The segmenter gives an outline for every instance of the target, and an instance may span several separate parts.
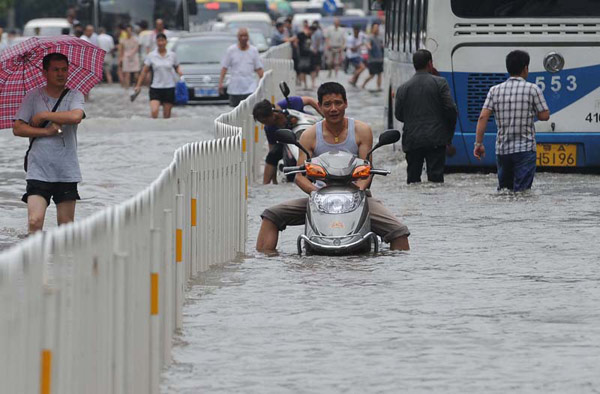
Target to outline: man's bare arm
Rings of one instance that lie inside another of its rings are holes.
[[[223,86],[224,80],[228,70],[226,67],[222,67],[220,74],[219,82],[218,87],[220,93],[222,93],[224,90]]]
[[[323,115],[319,107],[317,100],[309,96],[302,96],[301,98],[304,106],[308,105],[312,107],[322,116],[324,116]]]
[[[61,125],[68,124],[79,124],[84,116],[84,111],[80,109],[75,109],[68,111],[58,111],[54,112],[48,111],[43,111],[38,113],[33,117],[32,122],[32,126],[37,126],[41,125],[44,121],[48,121],[56,123]]]
[[[366,161],[368,152],[372,149],[373,145],[373,135],[371,127],[367,124],[361,121],[355,121],[356,139],[358,147],[358,156]],[[365,179],[361,179],[356,182],[356,184],[359,188],[363,190],[367,189],[370,185],[372,181],[372,174],[369,178]]]
[[[264,72],[263,68],[260,68],[256,70],[256,72],[259,78],[262,78],[264,74]]]
[[[302,146],[308,150],[312,156],[314,149],[314,144],[316,140],[316,126],[312,126],[305,130],[302,134],[299,141]],[[298,187],[306,193],[308,194],[319,189],[306,177],[302,174],[296,174],[295,181]],[[300,150],[299,155],[298,161],[297,165],[300,166],[304,164],[306,160],[306,156],[304,152]]]
[[[537,115],[538,119],[541,121],[545,121],[549,120],[550,116],[550,111],[548,110],[544,110],[546,111],[539,112]]]
[[[31,138],[36,137],[44,137],[56,135],[61,126],[55,123],[51,123],[49,127],[43,128],[34,127],[25,122],[21,120],[16,120],[13,127],[13,133],[15,136]]]

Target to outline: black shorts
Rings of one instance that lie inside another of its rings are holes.
[[[166,103],[174,104],[175,100],[175,88],[150,88],[149,93],[150,101],[155,100],[160,101],[161,104]]]
[[[283,158],[284,150],[283,144],[279,143],[278,143],[273,145],[273,146],[267,155],[265,160],[267,164],[268,164],[272,165],[276,167],[279,161]]]
[[[374,62],[369,62],[368,65],[369,74],[372,75],[377,75],[382,73],[383,71],[383,62],[376,61]]]
[[[322,53],[321,51],[316,54],[313,54],[311,58],[311,65],[313,68],[313,72],[314,70],[314,69],[321,66],[321,64],[323,52]]]
[[[77,182],[47,182],[36,180],[27,180],[26,192],[22,198],[23,202],[27,203],[28,196],[33,195],[42,196],[46,201],[49,206],[51,197],[55,204],[58,204],[62,202],[69,201],[80,200],[77,188]]]

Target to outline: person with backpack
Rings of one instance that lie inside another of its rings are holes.
[[[69,64],[68,57],[59,53],[52,53],[45,56],[42,61],[43,75],[47,82],[46,86],[32,90],[26,94],[16,115],[12,131],[15,136],[30,138],[30,146],[25,159],[25,164],[27,187],[22,199],[28,206],[28,229],[30,234],[42,230],[46,211],[52,197],[56,205],[58,225],[74,221],[76,201],[80,199],[77,188],[78,183],[82,180],[77,153],[77,126],[85,116],[84,109],[84,96],[80,91],[66,89]]]

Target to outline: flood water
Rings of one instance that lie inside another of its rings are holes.
[[[375,156],[378,166],[393,170],[393,175],[375,180],[372,191],[411,228],[411,252],[390,252],[386,245],[378,256],[332,257],[296,256],[296,238],[303,228],[288,228],[280,237],[279,256],[269,257],[253,252],[263,208],[303,194],[292,184],[250,187],[249,234],[246,257],[211,270],[190,285],[185,306],[183,330],[176,336],[172,366],[162,374],[162,393],[375,393],[416,392],[489,393],[524,392],[591,393],[600,391],[600,177],[592,175],[538,173],[533,191],[518,196],[495,192],[495,174],[447,174],[445,185],[405,185],[406,168],[391,147],[383,147]],[[171,160],[174,149],[185,142],[211,137],[214,115],[229,109],[225,106],[197,106],[174,110],[175,119],[167,122],[147,120],[147,107],[142,96],[132,105],[118,87],[95,89],[79,137],[79,152],[84,180],[80,188],[83,200],[77,207],[77,218],[87,216],[102,207],[123,201],[148,185]],[[3,131],[0,136],[0,249],[16,242],[26,233],[26,208],[19,200],[25,186],[21,164],[27,142]],[[348,114],[382,128],[383,94],[350,90]],[[198,131],[192,118],[205,120],[209,129]],[[54,226],[52,206],[47,219],[47,227]]]
[[[600,176],[538,173],[533,191],[520,195],[496,192],[496,174],[448,174],[445,185],[406,185],[406,168],[391,147],[383,147],[375,159],[394,174],[374,181],[373,192],[411,228],[411,252],[384,251],[376,256],[342,257],[296,256],[296,239],[303,227],[290,227],[281,234],[278,257],[269,257],[253,252],[263,208],[303,194],[292,184],[251,187],[247,257],[215,269],[191,285],[184,311],[184,327],[173,350],[174,364],[163,376],[162,393],[330,393],[461,392],[477,393],[536,392],[579,393],[600,392],[600,191]],[[378,131],[382,128],[382,96],[351,89],[349,115],[370,121]]]

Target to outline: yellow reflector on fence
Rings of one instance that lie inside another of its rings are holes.
[[[255,143],[258,143],[259,141],[259,127],[257,126],[255,126]]]
[[[150,304],[150,311],[151,315],[158,315],[159,311],[159,273],[151,273],[151,284],[150,288],[151,292],[150,297],[151,297]]]
[[[197,200],[194,198],[192,198],[191,201],[191,226],[194,227],[196,226],[197,222]]]
[[[40,394],[50,394],[51,390],[52,352],[47,349],[43,349],[41,355],[41,360],[40,383]]]
[[[182,261],[182,229],[176,229],[176,262],[178,262],[178,263]]]
[[[246,139],[242,139],[242,152],[246,152]]]

